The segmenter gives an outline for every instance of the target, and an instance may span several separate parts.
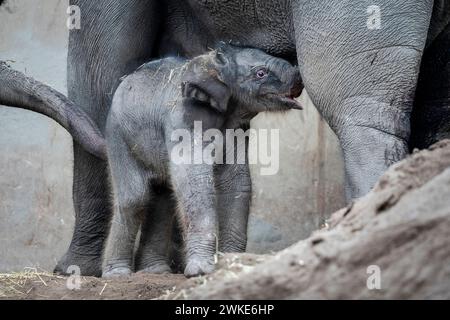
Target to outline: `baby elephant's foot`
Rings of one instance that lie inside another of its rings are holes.
[[[119,277],[130,276],[132,273],[131,267],[127,265],[108,265],[110,266],[106,266],[103,270],[102,277],[105,278],[114,278]]]
[[[172,273],[172,271],[170,267],[167,263],[159,263],[157,264],[147,266],[139,271],[139,273],[162,274],[167,274]]]
[[[166,256],[153,253],[147,253],[142,255],[138,255],[136,258],[136,271],[145,273],[160,274],[169,273],[173,273],[167,261],[168,260]]]
[[[214,259],[209,259],[194,257],[196,258],[191,258],[189,259],[184,272],[184,275],[189,278],[190,277],[195,277],[204,275],[212,273],[215,269]]]

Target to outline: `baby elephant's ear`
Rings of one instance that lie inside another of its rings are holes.
[[[231,96],[230,90],[223,82],[218,79],[217,73],[213,70],[205,71],[207,70],[199,72],[190,72],[185,78],[182,84],[182,93],[184,98],[192,98],[199,102],[207,104],[212,108],[221,113],[225,113]]]

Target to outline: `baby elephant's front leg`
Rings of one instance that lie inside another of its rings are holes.
[[[214,271],[214,256],[216,252],[218,223],[215,205],[215,198],[213,174],[213,167],[210,165],[203,164],[201,165],[172,165],[172,181],[178,203],[178,212],[183,230],[186,250],[186,267],[184,273],[187,277],[191,277],[208,274]]]

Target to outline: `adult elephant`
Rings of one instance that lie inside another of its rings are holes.
[[[119,0],[106,0],[96,1],[70,0],[71,4],[81,8],[81,29],[70,32],[68,64],[68,83],[69,97],[80,106],[103,128],[112,95],[121,77],[130,72],[145,61],[168,55],[194,56],[203,52],[220,40],[262,49],[271,54],[298,62],[305,87],[322,115],[336,133],[342,145],[346,169],[346,187],[348,199],[356,198],[366,193],[388,166],[407,155],[414,96],[423,54],[428,48],[440,46],[439,42],[448,39],[449,5],[445,0],[378,0],[375,7],[369,7],[375,3],[365,0],[270,0],[243,1],[239,0],[169,0],[165,1]],[[65,272],[70,265],[79,265],[84,275],[100,275],[101,255],[110,217],[109,192],[105,163],[86,152],[75,143],[74,185],[73,190],[76,218],[75,230],[69,250],[56,266],[56,271]],[[448,67],[449,55],[446,49],[440,56],[443,67],[430,74],[422,82],[427,84],[435,77],[442,80],[440,86],[424,85],[424,90],[439,90],[439,99],[425,91],[420,94],[422,103],[448,112],[449,78],[444,73]]]

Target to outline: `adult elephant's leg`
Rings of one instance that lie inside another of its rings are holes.
[[[381,0],[375,3],[359,0],[344,0],[306,1],[298,0],[293,2],[293,12],[299,63],[305,86],[313,101],[339,137],[344,155],[346,170],[346,192],[349,200],[362,196],[370,190],[383,172],[393,163],[407,155],[410,130],[410,117],[422,54],[426,40],[433,4],[433,0],[401,0],[397,1]]]
[[[80,147],[74,143],[74,170],[73,195],[75,214],[75,224],[74,231],[68,251],[60,260],[55,268],[54,272],[60,274],[66,274],[70,266],[75,266],[79,267],[82,275],[97,276],[101,276],[101,262],[102,250],[110,215],[110,206],[106,182],[106,164],[87,153]]]
[[[425,51],[418,84],[412,120],[412,134],[410,144],[411,148],[426,148],[442,139],[450,139],[450,38],[450,23],[446,27]]]
[[[157,30],[159,13],[155,1],[126,0],[116,1],[112,0],[92,1],[71,0],[69,4],[79,6],[81,15],[81,29],[70,31],[68,61],[68,96],[77,104],[83,107],[99,126],[103,130],[111,99],[120,77],[132,71],[150,57]],[[74,265],[79,266],[83,275],[101,276],[101,256],[112,207],[109,202],[109,188],[107,183],[106,164],[87,153],[75,143],[74,148],[74,205],[76,218],[73,238],[68,251],[58,263],[54,271],[65,274],[69,266]]]

